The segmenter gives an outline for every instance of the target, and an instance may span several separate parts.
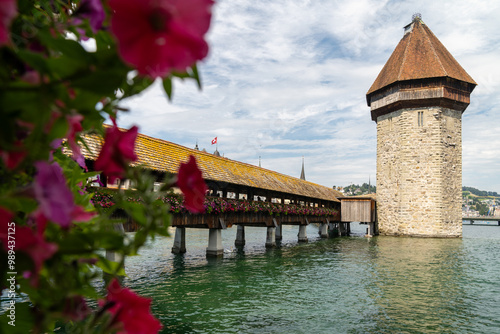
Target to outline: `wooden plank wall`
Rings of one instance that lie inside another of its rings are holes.
[[[364,222],[368,223],[370,222],[374,222],[374,201],[370,200],[350,200],[341,199],[341,222]]]

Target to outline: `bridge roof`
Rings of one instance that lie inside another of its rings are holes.
[[[461,66],[421,19],[417,17],[405,28],[405,33],[396,48],[372,85],[366,94],[369,95],[394,83],[400,81],[446,77],[448,77],[471,84],[475,86],[476,82],[472,78]]]
[[[341,193],[331,188],[249,164],[189,148],[164,140],[138,133],[135,148],[138,159],[133,165],[141,165],[152,170],[176,174],[181,162],[187,162],[190,155],[194,155],[205,180],[209,180],[262,189],[277,192],[290,194],[323,200],[339,202],[338,197],[342,196]],[[96,160],[100,151],[103,139],[95,134],[86,134],[84,139],[89,149],[82,148],[82,152],[87,160]]]

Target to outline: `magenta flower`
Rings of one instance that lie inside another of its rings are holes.
[[[208,45],[203,38],[210,25],[212,0],[110,0],[109,4],[114,13],[111,20],[111,30],[118,40],[120,56],[128,63],[136,68],[140,74],[152,77],[164,77],[174,70],[183,72],[197,61],[205,58],[208,53]]]
[[[181,163],[178,174],[177,185],[184,194],[184,205],[186,209],[193,213],[204,213],[204,205],[205,195],[207,191],[207,187],[202,177],[202,173],[197,166],[195,156],[190,156],[188,163]]]
[[[68,122],[69,128],[66,136],[68,140],[68,143],[73,153],[72,157],[83,169],[87,170],[84,157],[81,152],[80,147],[76,141],[76,134],[82,131],[81,121],[83,120],[83,116],[78,114],[74,115],[66,117]]]
[[[151,301],[150,299],[139,296],[129,289],[127,288],[122,288],[117,280],[113,278],[108,287],[108,295],[105,301],[113,303],[113,306],[107,311],[111,313],[116,317],[112,320],[116,322],[116,325],[123,327],[123,331],[119,331],[118,333],[134,333],[149,334],[158,333],[162,326],[160,322],[150,314],[150,307]],[[101,301],[99,305],[103,306],[105,302]]]
[[[17,15],[17,0],[0,0],[0,46],[9,42],[10,38],[10,25],[12,21]]]
[[[35,196],[39,203],[39,208],[46,218],[66,228],[70,226],[73,211],[75,206],[73,199],[73,195],[68,187],[61,167],[56,163],[50,164],[44,161],[39,161],[35,163],[37,170],[37,174],[35,178],[34,186]]]
[[[82,0],[79,7],[74,14],[74,23],[79,24],[81,19],[89,19],[89,24],[91,28],[94,33],[101,29],[103,22],[105,18],[105,12],[102,6],[101,0]]]
[[[73,195],[66,184],[62,169],[57,163],[50,164],[44,161],[39,161],[34,164],[37,169],[37,174],[33,185],[35,196],[39,203],[39,207],[35,215],[40,219],[39,214],[42,214],[44,218],[58,224],[64,228],[68,228],[72,221],[87,221],[95,215],[95,213],[89,212],[85,212],[82,207],[75,205],[73,199]]]
[[[112,183],[118,178],[122,178],[124,175],[124,170],[129,163],[137,160],[137,157],[134,151],[136,137],[139,129],[135,126],[126,131],[121,131],[116,125],[115,119],[113,122],[113,126],[106,129],[104,144],[101,149],[101,151],[94,165],[95,169],[103,172],[103,174],[109,178],[109,182]]]

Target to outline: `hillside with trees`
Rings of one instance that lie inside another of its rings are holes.
[[[360,195],[371,194],[376,193],[376,186],[370,185],[367,183],[363,183],[362,185],[358,185],[354,184],[344,187],[343,190],[344,194],[348,196]]]
[[[477,188],[463,186],[462,189],[463,192],[468,192],[474,195],[482,197],[492,196],[496,197],[500,197],[500,195],[496,192],[486,191],[475,189]]]

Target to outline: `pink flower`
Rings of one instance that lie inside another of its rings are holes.
[[[83,169],[87,170],[84,157],[81,152],[80,147],[76,141],[76,134],[82,131],[81,121],[83,120],[83,116],[78,114],[74,115],[66,116],[68,122],[69,128],[66,136],[68,140],[68,143],[73,153],[72,157]]]
[[[108,294],[106,300],[115,304],[107,310],[115,316],[114,320],[123,326],[123,330],[117,333],[126,333],[149,334],[158,333],[162,326],[160,322],[150,314],[150,308],[151,301],[150,299],[139,296],[129,289],[121,287],[117,279],[113,279],[108,286]],[[104,302],[102,300],[99,305],[103,306]]]
[[[177,181],[177,185],[184,194],[184,205],[186,209],[193,213],[204,213],[204,203],[207,187],[202,177],[202,173],[197,166],[195,157],[190,155],[189,162],[180,164]]]
[[[0,0],[0,46],[8,43],[10,39],[9,34],[10,25],[12,21],[17,15],[17,0]]]
[[[75,205],[71,213],[72,220],[78,222],[85,222],[89,220],[98,214],[95,212],[89,212],[84,210],[83,207]]]
[[[43,233],[44,229],[39,227],[36,233],[29,227],[15,225],[15,237],[14,250],[27,254],[32,260],[35,268],[26,276],[31,278],[31,284],[36,286],[38,281],[38,274],[44,261],[52,257],[52,256],[57,250],[57,245],[55,244],[46,242],[43,237]],[[8,252],[9,240],[7,232],[13,216],[8,210],[0,207],[0,241],[2,242],[4,250]]]
[[[113,121],[113,126],[106,129],[104,144],[94,166],[96,170],[103,171],[103,174],[109,178],[109,182],[112,183],[118,178],[122,178],[124,175],[124,170],[129,163],[137,160],[137,157],[134,151],[135,141],[138,133],[138,129],[135,125],[127,131],[122,131],[117,127],[114,118]]]
[[[37,169],[33,189],[34,187],[35,196],[39,203],[39,208],[35,214],[38,220],[45,218],[59,225],[64,228],[68,228],[72,221],[87,221],[95,215],[95,213],[85,212],[82,207],[75,205],[73,199],[73,195],[66,184],[62,169],[57,163],[50,164],[44,161],[39,161],[34,164]],[[39,217],[41,213],[44,217]]]
[[[210,25],[212,0],[110,0],[109,4],[114,12],[111,21],[111,30],[118,40],[120,56],[127,62],[136,68],[140,74],[147,75],[154,78],[167,76],[172,70],[183,72],[197,61],[205,58],[208,52],[208,45],[203,38]]]

